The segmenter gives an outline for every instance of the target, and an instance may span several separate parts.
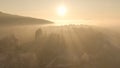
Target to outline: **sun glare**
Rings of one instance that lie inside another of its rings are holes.
[[[54,24],[60,26],[67,25],[79,25],[86,24],[90,21],[84,20],[52,20],[56,23]]]
[[[66,12],[67,12],[67,8],[63,5],[62,5],[57,8],[57,12],[59,16],[65,16]]]

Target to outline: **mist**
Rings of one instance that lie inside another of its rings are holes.
[[[87,25],[83,24],[79,25],[72,24],[66,25],[60,25],[58,26],[54,24],[46,24],[44,25],[12,25],[14,26],[8,25],[4,26],[6,25],[0,27],[0,49],[1,47],[0,54],[0,67],[3,68],[41,68],[39,67],[46,68],[71,68],[80,68],[80,67],[84,68],[88,67],[86,68],[112,68],[114,67],[119,68],[120,66],[119,64],[120,60],[120,54],[119,56],[120,48],[120,44],[119,40],[120,36],[119,33],[107,28],[94,25]]]
[[[120,19],[120,12],[119,14],[120,8],[119,1],[117,0],[104,0],[106,1],[100,0],[83,0],[85,1],[79,0],[34,0],[36,1],[30,0],[13,0],[9,1],[5,0],[1,0],[0,5],[1,10],[0,11],[0,68],[120,68],[120,30],[119,32],[120,26],[119,28],[120,24],[119,17]]]

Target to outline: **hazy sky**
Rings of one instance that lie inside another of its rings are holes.
[[[120,20],[120,0],[0,0],[0,10],[5,12],[19,15],[28,16],[39,18],[51,20],[59,19],[63,19],[70,20],[68,19],[77,20],[81,20],[85,19],[90,20],[105,20],[103,21],[107,20],[120,21],[119,18]],[[61,6],[62,4],[67,7],[67,12],[65,16],[63,17],[58,16],[56,10],[60,4]]]

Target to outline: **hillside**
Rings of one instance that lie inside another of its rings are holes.
[[[2,12],[0,12],[0,25],[23,25],[36,24],[49,24],[54,22],[52,22],[47,20],[34,18],[30,17],[26,17],[22,16],[14,15]]]

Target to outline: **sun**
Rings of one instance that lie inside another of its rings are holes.
[[[60,16],[65,16],[67,11],[67,10],[66,6],[62,5],[60,5],[57,9],[57,14]]]

